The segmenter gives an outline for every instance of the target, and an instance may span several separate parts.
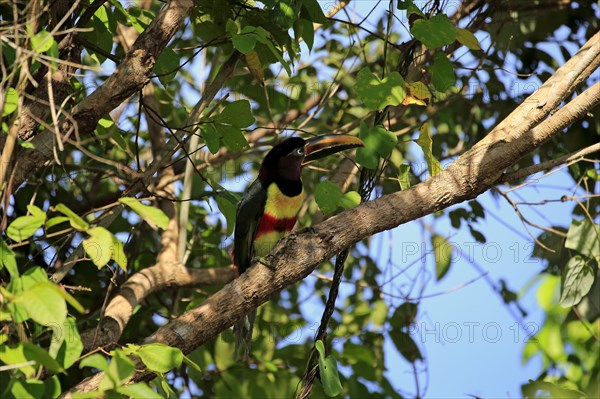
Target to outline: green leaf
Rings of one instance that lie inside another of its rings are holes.
[[[94,17],[108,30],[110,30],[112,25],[109,16],[108,11],[106,7],[99,7],[95,12]]]
[[[593,270],[582,256],[576,255],[569,260],[565,266],[562,274],[561,285],[561,290],[560,305],[563,307],[570,307],[579,303],[584,296],[588,293],[592,286],[595,278]]]
[[[302,0],[302,8],[305,9],[312,22],[327,25],[329,22],[317,0]]]
[[[111,234],[112,236],[112,248],[111,257],[124,272],[128,271],[127,270],[127,258],[125,253],[123,244],[115,235]]]
[[[358,98],[369,108],[373,110],[381,110],[390,104],[392,106],[401,104],[406,96],[405,85],[404,80],[396,70],[382,80],[370,71],[367,66],[359,71],[355,88]]]
[[[407,96],[402,103],[405,105],[416,104],[422,106],[426,106],[431,102],[432,96],[430,89],[421,81],[415,82],[408,82],[404,85],[407,92]]]
[[[47,30],[42,30],[37,33],[34,36],[30,37],[31,43],[31,47],[33,51],[39,54],[44,53],[51,49],[53,45],[56,45],[54,38]]]
[[[477,242],[484,243],[487,241],[485,236],[480,232],[474,228],[473,228],[471,224],[468,224],[468,227],[470,232],[472,236]]]
[[[163,344],[156,343],[154,344],[143,345],[136,353],[150,370],[161,373],[166,373],[172,369],[180,366],[183,360],[183,354],[180,349],[168,346]]]
[[[595,169],[589,169],[586,171],[586,175],[590,178],[595,180],[598,181],[600,180],[600,173]]]
[[[160,395],[164,398],[167,398],[171,399],[176,398],[175,392],[173,390],[168,383],[165,378],[162,374],[159,374],[157,379],[160,381],[160,388],[161,388],[163,392],[158,391],[163,395]]]
[[[398,0],[398,9],[401,10],[406,10],[407,17],[409,17],[409,23],[412,24],[412,15],[414,14],[423,18],[426,18],[426,15],[414,4],[413,0]]]
[[[68,217],[71,225],[75,229],[81,231],[85,231],[90,228],[89,224],[86,222],[74,212],[65,205],[61,203],[54,207],[54,210],[63,214]]]
[[[372,307],[372,311],[370,315],[370,319],[375,327],[382,327],[387,319],[388,307],[386,303],[382,300],[377,300]]]
[[[19,275],[15,254],[1,238],[0,241],[0,265],[6,268],[11,277],[11,280],[18,279]]]
[[[2,110],[2,117],[6,116],[12,113],[17,109],[18,103],[18,91],[11,87],[5,91],[4,106]]]
[[[480,203],[476,200],[473,200],[468,203],[471,208],[472,211],[476,218],[485,218],[485,213],[484,209]]]
[[[129,384],[117,388],[117,392],[121,394],[125,395],[131,398],[158,399],[164,398],[145,383],[139,383]]]
[[[145,205],[140,202],[135,198],[129,197],[123,197],[119,199],[119,202],[124,204],[131,208],[135,212],[140,216],[152,227],[157,226],[163,230],[167,228],[169,222],[169,218],[165,215],[163,211],[155,207],[151,206]]]
[[[235,226],[237,205],[237,199],[230,193],[222,193],[214,197],[216,201],[219,209],[225,218],[227,227],[227,236],[231,235]]]
[[[42,398],[45,390],[44,382],[36,379],[28,379],[24,381],[23,380],[13,379],[9,391],[13,398],[20,399],[35,399]]]
[[[0,358],[3,364],[10,365],[21,365],[17,369],[23,373],[27,377],[35,376],[34,375],[36,371],[36,363],[34,359],[27,358],[24,352],[24,345],[27,345],[27,343],[19,343],[14,347],[8,346],[10,345],[4,342],[0,347]],[[34,361],[34,364],[26,364],[30,361]]]
[[[243,61],[250,72],[254,78],[260,82],[264,82],[263,66],[257,51],[254,50],[249,52],[242,57]]]
[[[188,357],[184,355],[183,358],[183,362],[194,370],[199,373],[202,373],[202,369],[201,368],[198,364]]]
[[[307,46],[310,52],[312,50],[314,43],[314,29],[313,22],[310,21],[305,19],[300,19],[299,22],[302,32],[302,37]]]
[[[530,382],[522,386],[522,390],[524,397],[533,398],[544,398],[548,397],[550,398],[573,399],[580,399],[587,398],[587,395],[580,391],[575,389],[571,389],[563,388],[553,382],[543,381],[535,381],[529,380]],[[543,395],[542,393],[547,393],[547,395]]]
[[[344,358],[352,365],[356,364],[360,362],[364,363],[370,367],[372,367],[375,361],[375,357],[372,349],[364,345],[359,345],[355,344],[350,341],[346,341],[345,345],[344,343],[343,354]]]
[[[127,142],[123,136],[119,131],[118,129],[111,129],[110,136],[122,150],[128,150],[128,146]]]
[[[472,32],[466,29],[460,28],[456,28],[456,38],[460,43],[464,45],[468,48],[472,50],[481,50],[481,48],[478,40]]]
[[[270,40],[268,40],[264,43],[266,46],[275,57],[280,63],[286,71],[288,75],[288,76],[292,76],[292,73],[289,64],[283,59],[282,54],[273,44]]]
[[[339,374],[337,368],[337,364],[334,357],[330,355],[326,357],[325,354],[325,349],[322,341],[320,339],[314,344],[319,354],[319,372],[321,381],[325,394],[329,397],[334,397],[340,394],[342,390],[342,386],[339,378]]]
[[[154,73],[158,75],[166,75],[164,76],[160,76],[166,78],[164,83],[170,81],[172,78],[172,74],[179,68],[180,64],[180,56],[174,52],[172,48],[168,47],[163,50],[163,51],[158,58],[154,67]]]
[[[251,125],[256,121],[252,114],[250,104],[248,100],[240,100],[232,102],[226,104],[223,110],[215,120],[216,122],[225,123],[240,128],[244,128]]]
[[[63,289],[62,289],[58,286],[55,284],[51,285],[59,295],[65,299],[68,304],[69,304],[76,310],[80,313],[86,313],[86,311],[84,307],[71,295]],[[47,278],[46,273],[42,271],[44,273],[46,280]]]
[[[106,395],[105,392],[99,389],[97,389],[92,391],[83,393],[79,393],[75,392],[69,396],[73,399],[92,399],[103,398],[105,397],[109,399],[114,399],[114,396]],[[119,399],[123,399],[120,397],[116,398]]]
[[[46,213],[43,210],[36,206],[31,204],[27,205],[28,212],[33,216],[40,217],[46,217]]]
[[[66,319],[67,313],[67,309],[65,300],[57,291],[57,287],[52,283],[50,281],[37,283],[16,297],[15,302],[21,304],[26,310],[29,316],[36,322],[42,325],[57,324],[62,325]]]
[[[419,19],[415,21],[411,29],[411,33],[428,48],[433,49],[450,44],[456,40],[457,33],[453,24],[445,14],[439,14],[429,19]]]
[[[132,26],[136,29],[138,33],[141,33],[144,29],[144,27],[138,22],[137,18],[136,18],[127,12],[124,7],[120,4],[119,0],[109,0],[110,3],[114,6],[117,13],[120,12],[126,20],[126,25],[128,26]]]
[[[240,128],[233,126],[222,124],[215,124],[217,131],[226,147],[231,151],[235,152],[240,151],[249,145],[244,135],[240,130]]]
[[[391,320],[392,325],[395,329],[400,330],[403,328],[408,327],[415,322],[418,310],[417,304],[410,302],[406,302],[401,305],[395,310]]]
[[[85,251],[91,259],[92,261],[99,269],[103,267],[110,261],[113,250],[113,235],[106,229],[102,227],[95,227],[88,230],[87,233],[91,236],[86,239],[84,239],[82,244]]]
[[[350,191],[348,192],[343,194],[341,198],[339,200],[339,205],[345,209],[351,209],[357,206],[361,203],[361,198],[359,193],[355,191]]]
[[[220,133],[216,129],[215,125],[211,123],[210,124],[202,125],[201,129],[201,133],[205,143],[207,147],[212,154],[216,154],[219,150],[221,146],[220,137],[221,139]]]
[[[337,210],[339,202],[343,194],[340,188],[335,184],[331,182],[327,181],[322,181],[316,186],[315,191],[315,200],[317,204],[321,210],[325,215],[331,214]]]
[[[112,357],[108,366],[105,370],[105,374],[99,385],[99,389],[102,391],[110,389],[114,389],[120,387],[134,373],[135,369],[134,363],[119,350],[111,351]]]
[[[83,350],[83,345],[74,319],[70,317],[66,319],[64,324],[54,329],[53,335],[48,353],[54,358],[66,369],[67,369],[77,361]]]
[[[239,27],[238,22],[234,21],[236,20],[228,19],[226,23],[226,30],[229,34],[234,35],[238,34],[240,30]]]
[[[59,64],[59,55],[58,44],[55,40],[51,45],[50,49],[46,53],[51,57],[50,61],[51,65],[51,70],[56,71],[56,68]]]
[[[49,281],[46,272],[42,268],[38,266],[34,266],[23,273],[21,278],[22,286],[22,290],[18,293],[31,289],[35,285],[39,283],[45,282]]]
[[[432,135],[428,123],[422,125],[417,143],[423,150],[425,159],[428,166],[428,170],[431,177],[432,177],[440,173],[442,169],[439,161],[433,156],[432,149]]]
[[[299,12],[293,2],[288,3],[284,1],[276,2],[275,11],[275,21],[278,25],[287,29],[291,28]]]
[[[30,319],[30,318],[25,309],[21,304],[14,302],[14,295],[7,304],[7,309],[10,314],[10,319],[15,323],[21,323]],[[12,284],[14,281],[18,281],[18,279],[12,281],[11,280],[12,291],[17,291],[14,284]],[[0,286],[0,293],[9,297],[4,291],[6,290]]]
[[[257,41],[256,35],[252,33],[248,33],[244,34],[236,34],[232,36],[232,43],[234,48],[243,54],[246,54],[254,49],[256,45]]]
[[[36,361],[38,364],[42,365],[50,371],[56,373],[65,371],[58,362],[49,355],[47,351],[38,346],[31,343],[23,343],[23,351],[27,359]]]
[[[379,157],[385,158],[389,156],[397,143],[397,136],[380,125],[368,129],[365,123],[361,121],[360,131],[359,136],[365,144],[365,147],[358,148],[355,159],[358,164],[371,169],[376,169],[379,162]]]
[[[79,369],[86,367],[94,368],[99,370],[104,371],[108,368],[108,362],[106,358],[102,355],[98,353],[93,354],[85,357],[79,362]]]
[[[444,93],[453,86],[456,80],[455,72],[451,63],[446,56],[442,53],[436,53],[434,57],[434,62],[430,69],[432,75],[431,82],[435,89],[440,92]]]
[[[36,149],[36,147],[34,143],[29,142],[18,139],[17,138],[17,142],[20,147],[27,149]]]
[[[409,177],[410,165],[406,164],[403,164],[399,166],[399,169],[398,180],[401,190],[405,190],[409,188],[410,186],[410,179]]]
[[[8,227],[6,232],[9,238],[15,241],[20,242],[25,240],[33,235],[43,224],[46,218],[46,213],[34,205],[27,205],[30,215],[16,218]]]
[[[449,243],[445,237],[435,234],[431,236],[431,242],[434,249],[435,260],[436,266],[436,280],[439,281],[446,275],[449,270],[451,264],[453,247]]]
[[[404,332],[396,330],[392,330],[390,333],[390,337],[392,341],[401,355],[407,360],[413,364],[416,360],[421,360],[422,356],[420,351],[418,347],[410,335]]]
[[[587,219],[582,220],[573,220],[569,228],[565,245],[566,248],[572,249],[582,254],[595,259],[600,265],[600,225],[593,223]]]
[[[58,398],[62,392],[59,377],[55,375],[43,381],[45,390],[44,394],[44,398]]]
[[[42,348],[32,343],[20,343],[14,347],[10,347],[6,344],[0,345],[0,357],[4,364],[22,364],[30,361],[34,361],[36,365],[24,365],[18,368],[27,376],[32,377],[36,371],[35,367],[39,365],[43,366],[51,372],[56,373],[65,371],[58,362],[54,359]]]
[[[68,217],[64,216],[57,216],[50,218],[46,221],[45,225],[45,229],[48,230],[54,227],[70,220]]]
[[[110,13],[106,6],[101,6],[96,11],[86,28],[91,28],[91,31],[81,33],[83,37],[91,42],[96,46],[108,53],[111,53],[114,45],[113,38],[116,34],[116,22],[111,11]],[[104,55],[91,49],[87,49],[88,52],[94,53],[97,57],[100,63],[104,62],[106,58]]]

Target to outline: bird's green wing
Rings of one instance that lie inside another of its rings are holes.
[[[238,206],[236,216],[236,220],[234,236],[234,264],[237,266],[240,273],[244,272],[249,268],[253,254],[253,244],[257,229],[264,210],[267,197],[267,190],[257,178],[246,190]]]

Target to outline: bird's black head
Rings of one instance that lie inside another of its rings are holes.
[[[342,151],[366,145],[358,138],[353,136],[340,134],[327,134],[325,135],[315,136],[307,140],[296,137],[289,138],[274,147],[266,156],[263,161],[259,176],[262,182],[287,180],[290,181],[300,181],[301,171],[303,165],[320,158]]]
[[[266,178],[276,179],[281,178],[294,181],[300,180],[302,166],[305,156],[305,147],[306,141],[298,137],[291,137],[274,146],[267,154],[262,162],[261,173]]]

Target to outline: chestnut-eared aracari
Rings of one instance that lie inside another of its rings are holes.
[[[332,134],[313,137],[307,140],[297,137],[291,137],[274,146],[264,158],[257,178],[245,191],[237,209],[234,239],[233,263],[240,274],[245,272],[251,265],[253,258],[261,258],[267,255],[281,238],[291,231],[296,222],[296,217],[304,198],[304,192],[301,177],[302,166],[316,159],[348,149],[365,146],[361,140],[353,136]],[[248,359],[253,327],[256,311],[252,311],[233,326],[236,343],[236,356],[240,359]]]

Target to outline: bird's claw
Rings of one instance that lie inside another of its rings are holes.
[[[265,266],[273,272],[275,271],[275,268],[267,258],[268,257],[258,257],[253,260],[254,262],[259,263]]]

